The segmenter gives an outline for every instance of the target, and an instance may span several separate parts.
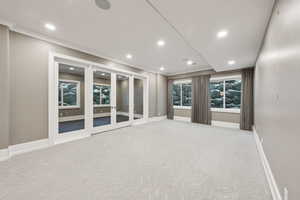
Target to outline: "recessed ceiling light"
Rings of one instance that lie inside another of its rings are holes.
[[[69,70],[73,71],[74,69],[74,67],[70,67]]]
[[[229,66],[230,65],[233,65],[237,62],[233,60],[229,60],[231,61],[228,61]]]
[[[228,35],[228,31],[226,30],[221,30],[223,31],[219,31],[217,35],[218,38],[224,38]]]
[[[127,54],[126,57],[128,59],[132,59],[133,56],[131,54]]]
[[[188,64],[189,66],[193,64],[193,61],[191,60],[187,60],[186,64],[187,62],[187,66]]]
[[[160,66],[160,70],[163,71],[166,69],[162,66],[161,68]]]
[[[47,30],[55,31],[56,29],[56,28],[53,24],[47,23],[45,24],[45,28],[49,29]]]
[[[159,40],[157,43],[158,46],[161,47],[165,46],[165,41],[163,40]]]

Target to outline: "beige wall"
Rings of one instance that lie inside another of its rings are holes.
[[[235,113],[219,112],[212,112],[212,120],[214,121],[218,121],[234,123],[240,123],[240,115],[239,113]],[[174,109],[174,114],[175,116],[191,118],[191,109]]]
[[[299,85],[300,67],[300,12],[299,13],[300,4],[300,0],[279,0],[274,10],[261,53],[257,62],[255,72],[255,123],[256,129],[260,137],[263,138],[263,146],[281,193],[284,187],[288,188],[290,200],[300,199],[300,192],[299,188],[300,182],[300,162],[299,158],[300,152],[300,129],[298,124],[300,117],[300,109],[299,105],[300,101]]]
[[[9,58],[9,31],[7,27],[0,25],[0,92],[0,145],[0,150],[8,147],[9,143],[9,135],[10,129],[9,125],[10,115],[10,90],[9,92],[10,86],[10,79]]]
[[[48,60],[49,52],[51,51],[95,62],[107,64],[111,63],[110,61],[94,56],[74,50],[53,44],[21,34],[14,32],[10,32],[9,37],[10,35],[10,66],[11,74],[10,78],[11,90],[11,104],[10,109],[11,113],[10,134],[10,145],[22,143],[47,138],[48,136]],[[150,84],[149,88],[150,92],[149,102],[150,108],[150,116],[157,116],[158,106],[161,110],[161,114],[166,115],[166,106],[164,106],[166,101],[163,97],[157,97],[157,86],[156,79],[162,75],[146,72],[123,65],[115,63],[115,65],[121,69],[124,69],[147,74],[150,76]]]

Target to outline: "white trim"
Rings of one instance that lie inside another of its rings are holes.
[[[174,115],[174,120],[181,121],[191,122],[191,118],[187,117],[175,116]]]
[[[274,200],[282,200],[282,196],[281,195],[277,184],[273,174],[269,163],[263,148],[262,142],[261,142],[256,130],[255,126],[253,126],[253,133],[257,148],[264,170],[266,176],[271,192],[273,199]]]
[[[8,148],[4,149],[0,149],[0,161],[4,161],[8,159],[9,159],[9,152]]]
[[[238,123],[227,122],[221,121],[216,121],[212,120],[212,126],[222,127],[229,128],[239,129],[240,128],[240,124]]]
[[[8,151],[9,149],[9,155],[12,156],[24,153],[29,152],[40,149],[46,148],[50,146],[49,139],[40,139],[42,140],[38,140],[30,142],[18,144],[10,146],[9,145]]]
[[[82,138],[90,136],[92,133],[96,133],[100,131],[106,131],[115,128],[120,128],[125,126],[129,126],[134,123],[133,116],[132,96],[129,100],[131,105],[129,108],[131,112],[129,113],[132,120],[125,122],[116,123],[116,100],[115,96],[116,84],[116,74],[127,76],[131,80],[130,83],[133,82],[133,77],[138,77],[144,80],[144,88],[145,86],[144,95],[145,96],[144,101],[144,120],[148,120],[149,106],[149,75],[145,74],[141,74],[134,72],[122,69],[112,66],[108,66],[86,60],[80,59],[75,57],[69,56],[64,55],[53,52],[49,52],[49,64],[48,68],[49,72],[49,108],[48,106],[49,114],[49,128],[48,126],[49,134],[49,138],[52,144],[60,143]],[[85,121],[85,129],[61,134],[58,133],[58,123],[59,125],[58,108],[57,100],[58,98],[58,63],[65,63],[86,69],[85,70],[85,106],[85,113],[84,117]],[[104,126],[100,127],[93,127],[93,103],[92,92],[91,94],[93,83],[93,71],[98,70],[96,69],[109,71],[111,74],[111,116],[111,125]],[[130,94],[132,94],[131,90]]]
[[[191,110],[191,107],[193,106],[173,106],[174,109],[182,109]]]
[[[59,106],[58,105],[59,109],[79,109],[80,107],[80,95],[81,91],[80,86],[80,81],[72,80],[63,79],[59,79],[59,82],[74,83],[76,84],[76,105],[66,106],[63,105],[64,104],[63,99],[63,88],[61,88],[61,93],[62,105]]]
[[[218,112],[233,113],[240,113],[240,109],[236,109],[222,108],[211,108],[211,111],[214,112]]]
[[[109,104],[99,104],[101,105],[97,104],[99,105],[94,104],[93,106],[94,108],[103,107],[111,107],[111,105]]]

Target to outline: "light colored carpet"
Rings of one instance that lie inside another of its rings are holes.
[[[17,156],[5,162],[0,162],[0,199],[11,200],[18,200],[22,199],[31,200],[224,200],[270,200],[271,197],[259,159],[254,140],[251,132],[205,126],[183,122],[164,120],[143,125],[126,128],[104,133],[88,138]]]

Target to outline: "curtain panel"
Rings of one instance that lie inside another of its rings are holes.
[[[168,91],[167,104],[167,119],[169,119],[173,120],[174,118],[173,100],[173,80],[168,80],[168,86],[167,86],[168,88],[167,93]]]
[[[242,93],[241,104],[240,123],[240,129],[245,130],[252,130],[252,127],[254,123],[254,94],[253,96],[254,91],[253,86],[254,88],[254,68],[248,68],[242,70]]]
[[[211,119],[210,102],[209,83],[210,79],[210,75],[200,75],[202,76],[194,77],[192,80],[192,110],[191,121],[194,123],[208,124],[209,126],[211,123]]]

